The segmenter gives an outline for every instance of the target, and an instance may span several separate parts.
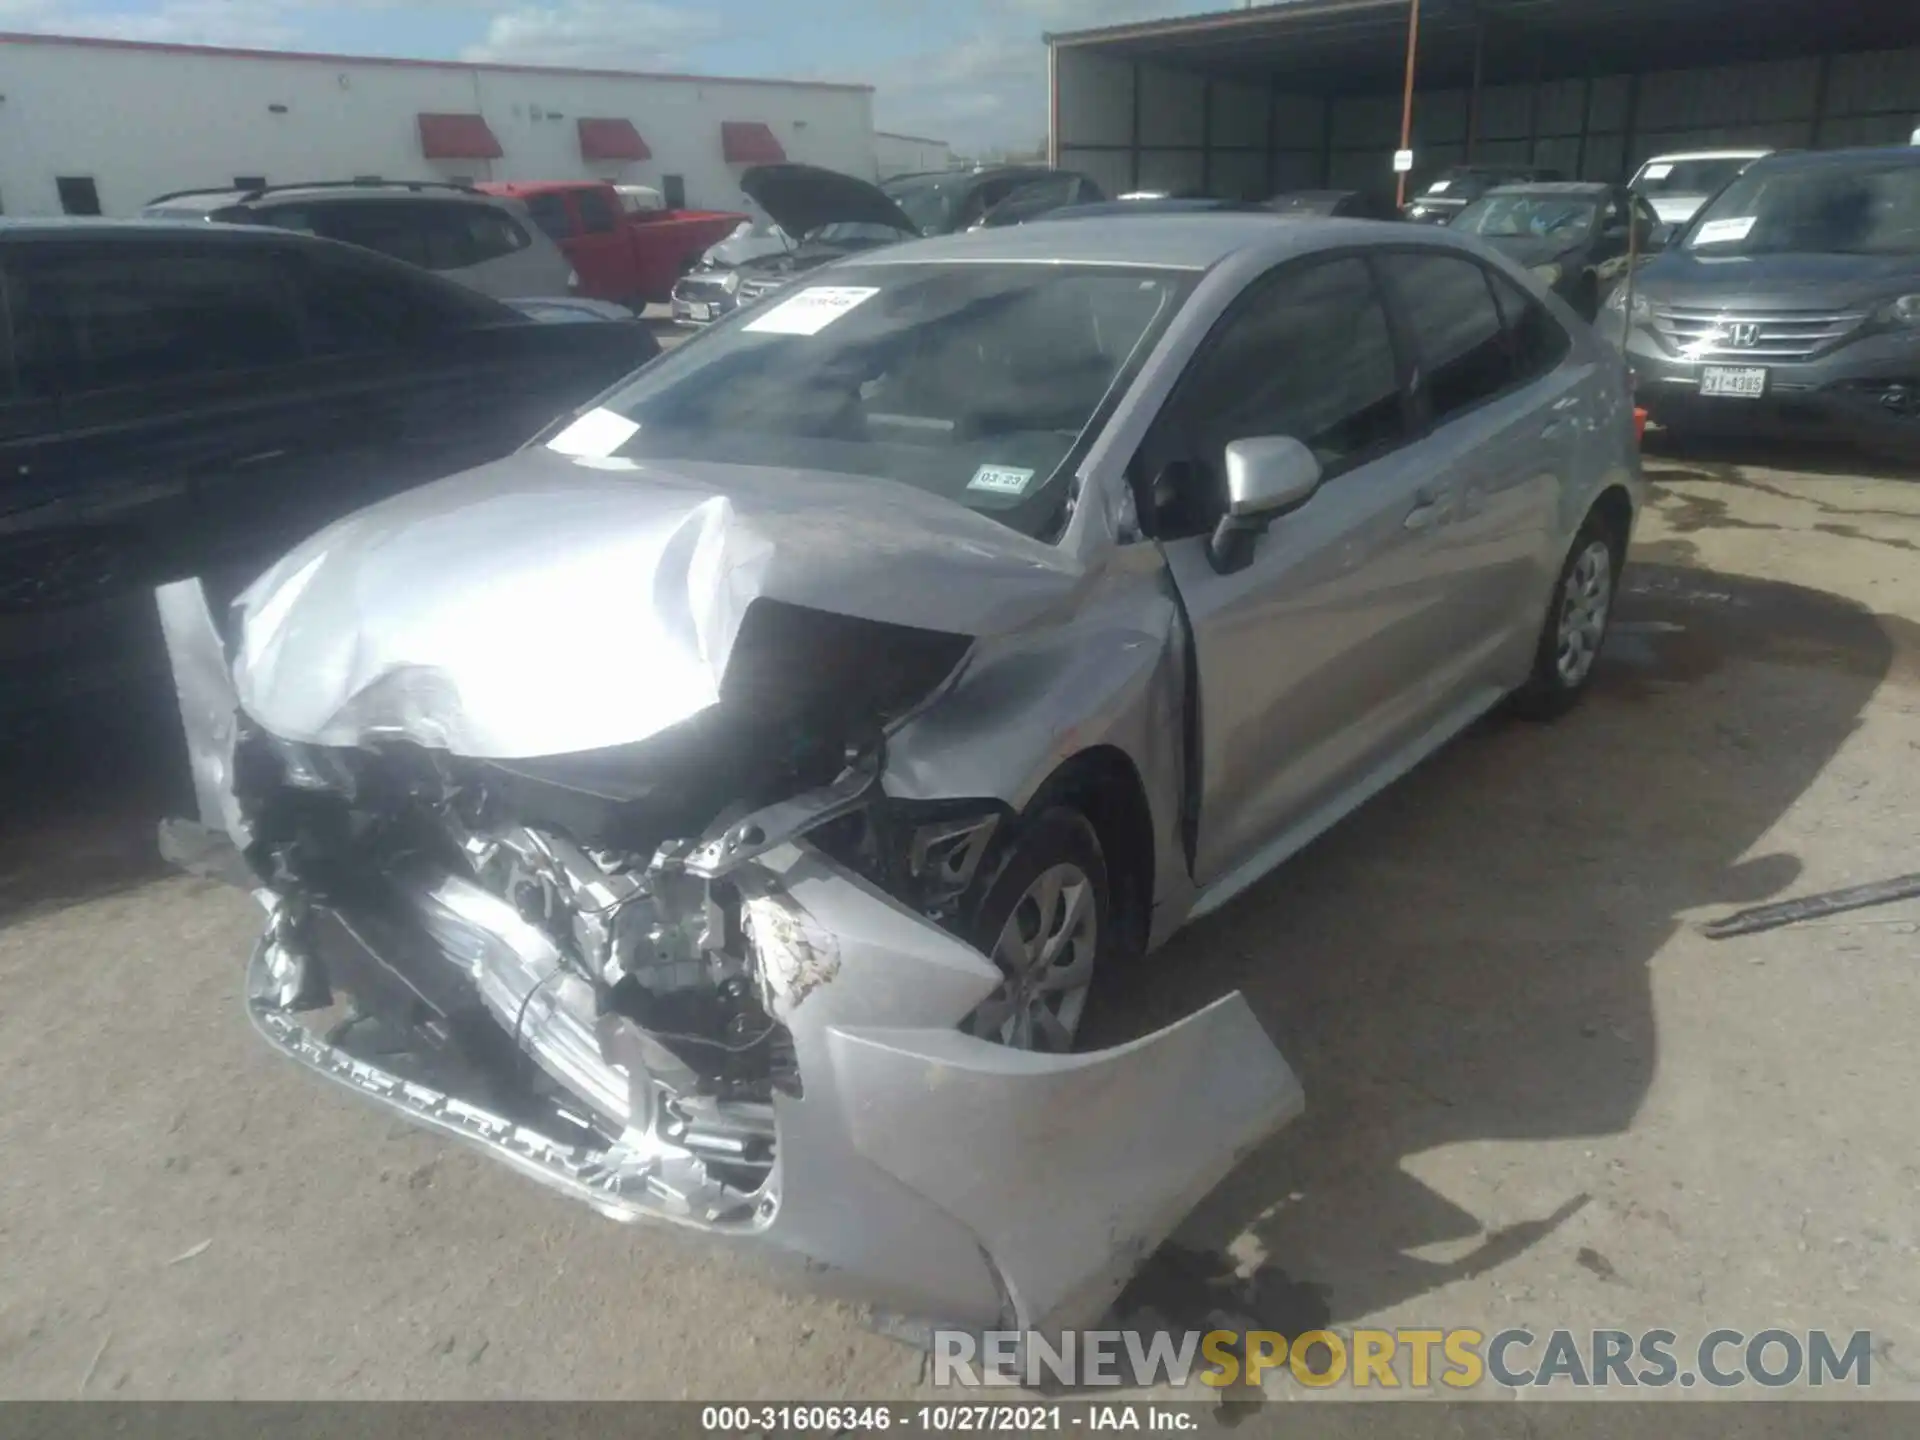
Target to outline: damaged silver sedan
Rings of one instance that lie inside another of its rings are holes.
[[[1225,214],[1034,226],[888,248],[714,327],[506,460],[383,502],[318,534],[221,607],[190,583],[161,593],[206,826],[231,838],[268,913],[246,987],[257,1028],[283,1053],[422,1124],[456,1136],[619,1219],[668,1221],[788,1257],[904,1324],[1051,1329],[1096,1321],[1143,1258],[1241,1156],[1301,1110],[1301,1087],[1240,995],[1114,1048],[1074,1048],[1099,982],[1237,892],[1505,697],[1548,715],[1589,683],[1640,491],[1621,363],[1519,271],[1445,232]]]

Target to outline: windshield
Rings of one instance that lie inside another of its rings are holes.
[[[1489,238],[1551,238],[1575,241],[1590,232],[1598,211],[1597,202],[1589,198],[1522,194],[1487,196],[1468,205],[1452,223],[1452,228]]]
[[[1905,255],[1920,253],[1920,164],[1893,162],[1861,164],[1822,163],[1750,170],[1736,180],[1700,215],[1688,236],[1687,249],[1717,254],[1816,253]]]
[[[967,176],[962,174],[900,177],[881,184],[880,189],[896,203],[923,236],[949,233],[954,227]]]
[[[1040,264],[837,266],[820,283],[791,289],[733,316],[645,368],[601,406],[640,427],[615,453],[634,459],[711,461],[892,480],[951,499],[1035,537],[1051,538],[1067,514],[1064,474],[1193,285],[1186,271]]]
[[[1631,188],[1645,195],[1707,195],[1716,191],[1752,163],[1753,157],[1681,160],[1658,160],[1648,162],[1631,183]]]

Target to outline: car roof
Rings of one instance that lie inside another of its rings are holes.
[[[81,239],[132,240],[142,238],[191,239],[197,243],[235,244],[314,239],[296,232],[253,226],[211,226],[199,221],[145,218],[129,219],[94,217],[34,217],[0,218],[0,241],[28,241],[36,239]]]
[[[573,191],[587,188],[600,189],[617,188],[610,182],[590,178],[571,180],[518,181],[479,181],[474,187],[482,199],[503,195],[517,197],[532,194]]]
[[[177,191],[146,202],[146,208],[176,210],[186,213],[205,213],[224,208],[320,198],[358,203],[374,203],[425,197],[486,205],[494,198],[464,186],[441,182],[397,181],[312,182],[268,185],[261,187]]]
[[[1444,173],[1455,175],[1490,175],[1537,172],[1556,168],[1527,162],[1474,162],[1446,166]]]
[[[1447,238],[1402,223],[1230,211],[1115,216],[1107,223],[1092,225],[1043,217],[1027,225],[982,230],[891,245],[857,257],[860,265],[1009,262],[1145,266],[1202,271],[1243,250],[1256,249],[1304,253],[1346,245],[1398,242],[1466,249]]]
[[[1642,169],[1651,164],[1679,162],[1693,160],[1713,160],[1759,158],[1775,153],[1770,149],[1762,147],[1671,152],[1650,156],[1643,164]]]
[[[1820,151],[1797,151],[1773,153],[1755,160],[1752,170],[1761,170],[1841,168],[1862,163],[1884,164],[1888,162],[1904,165],[1920,166],[1920,146],[1907,145],[1865,147]]]
[[[1488,197],[1509,194],[1527,194],[1585,196],[1598,196],[1607,195],[1622,187],[1606,182],[1568,181],[1522,181],[1499,186],[1488,192]]]

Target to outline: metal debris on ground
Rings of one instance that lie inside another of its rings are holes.
[[[1752,934],[1859,909],[1920,897],[1920,873],[1883,880],[1745,909],[1699,927],[1707,938],[1720,939]]]

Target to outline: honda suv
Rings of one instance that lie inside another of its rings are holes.
[[[572,294],[579,282],[568,259],[515,199],[482,194],[468,186],[437,182],[357,181],[264,186],[248,190],[199,190],[170,193],[149,202],[142,212],[145,218],[206,220],[267,225],[359,245],[442,275],[496,299],[548,298]]]

